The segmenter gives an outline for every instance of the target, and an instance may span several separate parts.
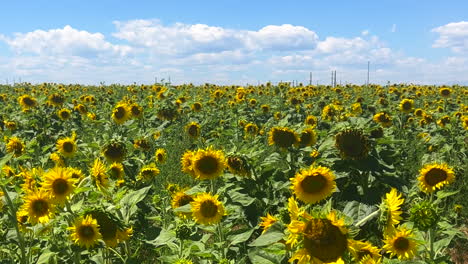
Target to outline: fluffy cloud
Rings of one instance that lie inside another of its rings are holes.
[[[79,31],[67,25],[62,29],[52,29],[47,31],[37,30],[23,34],[18,32],[12,39],[4,36],[0,39],[4,41],[15,51],[20,54],[27,53],[42,55],[68,55],[86,57],[91,57],[104,52],[109,52],[113,55],[125,55],[131,51],[130,46],[116,45],[106,41],[104,35],[100,33],[90,33],[86,31]]]
[[[212,53],[237,50],[256,51],[268,50],[283,51],[313,49],[318,39],[318,37],[316,33],[304,27],[285,24],[280,26],[272,25],[264,27],[257,31],[240,30],[236,30],[202,24],[197,24],[191,25],[180,23],[167,26],[162,24],[157,20],[134,20],[124,22],[116,21],[117,32],[113,34],[114,37],[125,40],[132,44],[148,48],[152,51],[159,54],[184,56],[199,53]]]
[[[432,29],[432,32],[435,32],[439,34],[439,38],[435,42],[433,45],[434,48],[450,48],[452,51],[457,53],[468,52],[468,22],[463,21],[451,23]]]

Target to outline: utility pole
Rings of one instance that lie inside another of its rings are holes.
[[[334,71],[332,71],[331,74],[331,87],[333,87],[333,81],[334,77],[333,79]]]
[[[312,85],[312,72],[310,72],[309,85]]]
[[[336,71],[335,69],[334,80],[334,87],[338,86],[337,85],[336,78]]]

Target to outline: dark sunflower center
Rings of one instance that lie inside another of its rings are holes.
[[[64,102],[64,98],[55,95],[55,97],[54,95],[51,99],[51,101],[57,104],[62,104]]]
[[[402,104],[402,108],[405,110],[409,110],[413,107],[412,106],[411,102],[406,101]]]
[[[400,251],[404,251],[408,250],[409,246],[409,240],[406,238],[402,237],[398,237],[394,242],[393,245],[396,250]]]
[[[64,142],[62,146],[65,152],[70,153],[72,153],[74,150],[74,144],[71,142],[67,142],[69,141],[65,142]]]
[[[79,237],[84,239],[87,240],[93,239],[95,235],[95,232],[92,226],[84,225],[80,227],[78,231]]]
[[[307,132],[303,132],[302,134],[301,132],[301,136],[300,139],[301,145],[308,145],[312,143],[313,138],[311,133]]]
[[[202,202],[200,209],[203,216],[207,218],[211,218],[215,216],[216,216],[218,208],[216,204],[209,200]]]
[[[348,132],[337,136],[337,145],[340,150],[344,156],[351,158],[360,158],[365,156],[367,151],[366,144],[366,139],[359,133]]]
[[[124,151],[120,146],[116,145],[109,145],[105,152],[105,156],[113,160],[118,160],[122,159],[124,155]]]
[[[49,205],[47,201],[40,199],[32,202],[32,208],[35,215],[40,216],[46,215],[49,209]]]
[[[178,201],[178,206],[180,207],[188,204],[193,201],[193,198],[189,195],[185,195],[181,197],[180,198]]]
[[[126,111],[125,111],[124,107],[120,107],[116,108],[116,109],[114,113],[114,116],[118,119],[122,119],[125,115]]]
[[[447,96],[450,95],[450,90],[446,89],[443,89],[441,92],[441,93],[443,96]]]
[[[28,106],[33,106],[35,103],[35,101],[28,97],[24,97],[26,98],[23,98],[23,103],[27,105]]]
[[[383,123],[389,122],[389,119],[387,115],[383,114],[382,113],[379,117],[379,121]]]
[[[110,168],[110,172],[112,176],[112,177],[117,178],[119,177],[120,173],[120,169],[117,167],[112,167]]]
[[[211,174],[216,172],[219,166],[218,161],[215,157],[209,156],[205,156],[196,162],[196,166],[198,170],[202,172],[204,174]]]
[[[160,153],[158,153],[157,156],[158,161],[163,161],[164,159],[164,155]]]
[[[201,108],[201,104],[197,103],[194,104],[194,109],[196,110],[200,110]]]
[[[63,119],[67,119],[71,116],[70,115],[67,111],[62,111],[61,110],[60,115]]]
[[[137,116],[141,114],[141,112],[139,108],[140,107],[134,106],[132,106],[131,111],[134,116]]]
[[[228,163],[229,167],[235,170],[240,170],[242,167],[242,161],[238,158],[234,157],[230,157],[228,160]]]
[[[447,175],[446,171],[438,168],[434,168],[430,170],[430,171],[426,173],[425,179],[428,185],[433,186],[434,186],[440,182],[441,182],[447,179]]]
[[[327,184],[327,180],[323,175],[319,174],[318,175],[305,177],[304,180],[302,180],[300,184],[303,191],[307,193],[313,194],[319,192],[325,188]]]
[[[275,144],[281,147],[286,148],[290,147],[291,146],[295,143],[296,143],[296,137],[295,137],[293,132],[280,130],[274,130],[273,133],[273,140]]]
[[[347,240],[345,235],[341,233],[338,227],[332,225],[330,221],[325,219],[313,219],[308,222],[304,231],[304,241],[303,239],[304,246],[309,254],[311,256],[315,257],[324,262],[331,262],[335,261],[344,254],[347,247]]]
[[[194,125],[190,125],[192,126],[189,126],[188,130],[188,134],[191,136],[197,136],[198,134],[198,126]]]
[[[64,179],[59,178],[59,179],[54,180],[52,187],[54,194],[58,195],[62,195],[66,193],[69,189],[69,186],[68,182]]]
[[[91,216],[96,219],[99,226],[99,230],[104,240],[110,240],[115,239],[117,231],[117,226],[106,214],[102,213],[95,213],[95,214]]]

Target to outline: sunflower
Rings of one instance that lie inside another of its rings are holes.
[[[130,119],[131,115],[131,111],[129,107],[126,103],[120,102],[122,103],[118,103],[114,108],[111,116],[115,123],[120,124],[122,124],[129,119]]]
[[[11,131],[13,131],[17,129],[17,123],[14,121],[6,121],[5,119],[4,123],[5,127]]]
[[[118,180],[119,179],[123,179],[124,175],[124,168],[122,163],[119,163],[115,162],[111,164],[108,170],[108,173],[112,179]]]
[[[395,226],[399,224],[402,219],[401,214],[402,214],[401,207],[404,201],[404,198],[402,198],[402,194],[398,194],[397,190],[393,187],[390,192],[385,195],[385,199],[382,200],[380,207],[381,215],[380,222],[384,225],[384,234],[390,234],[394,232]]]
[[[439,94],[443,97],[447,98],[451,95],[452,91],[451,89],[447,87],[444,87],[439,90]]]
[[[52,105],[58,107],[62,106],[65,101],[65,97],[57,93],[53,93],[55,94],[51,94],[48,98],[48,102]]]
[[[367,257],[369,257],[375,261],[373,262],[378,262],[381,258],[380,249],[372,245],[370,242],[366,241],[365,242],[356,240],[349,240],[349,249],[353,257],[356,262],[362,262]]]
[[[211,179],[216,178],[222,174],[224,170],[227,166],[226,161],[224,154],[221,150],[215,150],[210,147],[204,150],[200,149],[195,152],[192,158],[192,168],[195,178],[202,180]]]
[[[20,211],[22,211],[28,215],[28,219],[31,224],[41,223],[45,224],[51,219],[53,215],[54,207],[49,198],[49,194],[43,190],[35,191],[31,192],[24,198],[25,202],[22,206]]]
[[[444,127],[448,124],[450,124],[450,116],[446,116],[448,115],[444,116],[439,120],[437,122],[438,125],[442,127]]]
[[[426,193],[431,193],[441,188],[445,185],[451,184],[455,179],[454,170],[445,163],[434,163],[432,164],[428,164],[423,167],[420,171],[420,176],[418,177],[420,189]]]
[[[465,130],[468,130],[468,116],[464,116],[460,119],[462,120],[462,125]]]
[[[58,140],[56,146],[58,150],[63,156],[68,157],[72,157],[75,153],[77,149],[77,145],[75,139],[76,141],[76,137],[74,134],[74,136],[61,139]]]
[[[155,158],[157,162],[161,163],[165,163],[167,158],[167,153],[165,149],[160,148],[156,150],[155,154]]]
[[[413,259],[417,252],[417,243],[412,233],[412,231],[402,227],[397,229],[392,235],[386,237],[383,242],[386,244],[383,247],[383,249],[390,253],[392,257],[396,255],[400,260],[406,260]]]
[[[331,121],[335,117],[339,116],[341,109],[340,107],[334,104],[328,104],[330,105],[326,105],[322,110],[322,119]]]
[[[120,224],[118,219],[110,213],[103,211],[99,209],[95,209],[95,210],[85,213],[86,216],[90,216],[96,220],[98,225],[99,233],[101,234],[106,246],[110,247],[114,247],[119,243],[118,231],[123,229],[122,225]]]
[[[317,141],[317,135],[313,128],[305,128],[301,133],[299,137],[299,146],[303,147],[310,146],[314,145]]]
[[[55,167],[43,175],[44,179],[42,187],[45,191],[49,193],[51,201],[61,204],[65,203],[69,195],[73,192],[75,180],[71,177],[70,172],[67,168],[61,167]]]
[[[244,126],[245,137],[247,138],[249,137],[253,137],[257,135],[259,130],[258,126],[256,124],[252,123],[249,123]]]
[[[88,215],[84,218],[79,218],[75,221],[74,226],[68,228],[72,231],[71,238],[75,243],[82,247],[90,248],[97,244],[102,237],[101,233],[99,232],[97,220],[90,215]]]
[[[360,130],[352,129],[347,129],[337,134],[335,138],[335,146],[339,151],[341,156],[345,159],[351,159],[355,160],[364,158],[368,155],[369,149],[369,142],[367,138]]]
[[[144,151],[149,151],[151,149],[151,145],[149,141],[147,139],[143,138],[135,140],[133,146],[134,144],[135,149],[140,149]]]
[[[1,170],[2,173],[8,177],[11,178],[15,176],[15,172],[13,168],[12,167],[8,165],[4,165]]]
[[[132,118],[138,118],[142,117],[143,113],[143,108],[139,105],[135,103],[129,106],[130,112]]]
[[[290,147],[293,145],[297,145],[299,141],[298,137],[295,132],[290,129],[291,128],[283,127],[274,127],[270,130],[268,140],[269,145],[276,145],[280,147],[281,148],[285,148],[285,149]]]
[[[108,144],[104,147],[102,152],[103,152],[104,157],[110,162],[122,162],[125,157],[126,153],[126,149],[124,144],[119,142],[113,142],[109,144]]]
[[[35,98],[28,95],[23,95],[18,98],[18,101],[21,106],[23,110],[28,110],[34,108],[36,105],[37,107],[37,102]]]
[[[188,150],[182,155],[181,160],[181,170],[185,173],[187,173],[193,176],[194,176],[194,172],[192,166],[192,159],[196,152],[189,150]]]
[[[196,122],[191,122],[185,126],[185,129],[188,135],[192,138],[198,138],[200,135],[200,124],[199,124]]]
[[[268,113],[270,110],[270,106],[266,104],[262,104],[264,105],[261,105],[261,109],[263,113]]]
[[[282,114],[280,112],[276,112],[274,113],[274,117],[276,120],[280,120],[282,118]]]
[[[424,110],[420,108],[418,108],[414,111],[414,115],[418,117],[422,117],[424,114]]]
[[[318,217],[313,217],[304,212],[300,218],[293,220],[288,225],[289,236],[286,243],[293,247],[298,246],[297,250],[288,262],[293,262],[297,260],[299,264],[344,263],[342,258],[348,249],[347,230],[342,219],[337,219],[336,214],[333,210],[326,218]]]
[[[106,173],[106,168],[104,164],[99,160],[101,159],[95,159],[93,166],[91,169],[91,174],[93,178],[98,189],[101,190],[105,189],[109,186],[109,182],[108,177]]]
[[[6,151],[9,153],[14,153],[14,156],[17,157],[21,156],[24,153],[25,149],[24,143],[18,138],[16,137],[11,137],[13,138],[9,138],[7,143],[6,146]]]
[[[81,114],[86,114],[88,111],[86,106],[82,104],[79,104],[75,106],[74,109],[74,110],[79,112]]]
[[[373,120],[377,123],[383,126],[384,127],[390,127],[392,124],[392,120],[391,116],[387,113],[385,112],[381,112],[374,115]]]
[[[195,102],[191,107],[194,112],[199,112],[202,108],[202,104],[199,102]]]
[[[160,172],[160,170],[152,164],[141,169],[137,177],[138,180],[146,181],[150,181],[154,179]]]
[[[204,193],[195,197],[193,202],[191,202],[192,210],[193,217],[197,223],[207,225],[219,223],[221,219],[225,214],[224,206],[218,199],[218,195],[212,195],[208,193]]]
[[[336,188],[335,177],[333,173],[329,168],[319,166],[317,167],[311,167],[307,169],[303,169],[299,172],[292,178],[290,178],[292,184],[291,188],[298,199],[304,202],[313,204],[318,202],[326,198],[331,195]]]
[[[67,167],[68,173],[69,173],[71,178],[77,181],[78,181],[84,178],[83,172],[79,169],[70,167]]]
[[[308,115],[305,120],[305,124],[309,126],[315,127],[317,124],[317,119],[316,117],[312,115]]]
[[[57,112],[58,117],[62,120],[64,121],[70,119],[71,117],[71,111],[69,109],[63,108],[61,109]]]
[[[189,204],[194,201],[193,197],[192,196],[185,193],[186,189],[182,190],[180,190],[176,192],[172,195],[171,205],[173,209],[175,209],[186,205]],[[186,213],[180,212],[182,213],[178,213],[178,216],[182,218],[186,218],[192,215],[191,213]]]
[[[249,171],[248,165],[246,161],[241,157],[237,156],[229,156],[227,159],[227,165],[230,172],[237,175],[242,176],[248,175]]]
[[[399,106],[401,111],[405,113],[410,113],[413,109],[414,105],[414,101],[411,99],[404,99],[400,102]]]
[[[262,233],[263,234],[275,223],[279,220],[278,219],[270,214],[271,213],[266,213],[268,214],[264,217],[261,217],[262,222],[258,225],[261,226],[263,230]]]

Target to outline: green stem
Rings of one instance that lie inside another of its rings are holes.
[[[428,232],[429,246],[429,256],[431,261],[434,261],[435,257],[434,246],[435,233],[435,229],[434,228],[430,228]]]
[[[369,220],[376,216],[380,213],[380,209],[377,209],[377,210],[373,212],[361,220],[357,223],[354,225],[357,227],[359,227],[364,224]]]
[[[29,263],[26,256],[25,242],[23,237],[19,229],[17,220],[16,215],[16,211],[9,195],[7,190],[4,185],[0,185],[6,199],[8,207],[10,210],[10,220],[14,225],[15,230],[17,234],[18,239],[21,252],[21,257],[20,262],[21,264],[25,264]]]

